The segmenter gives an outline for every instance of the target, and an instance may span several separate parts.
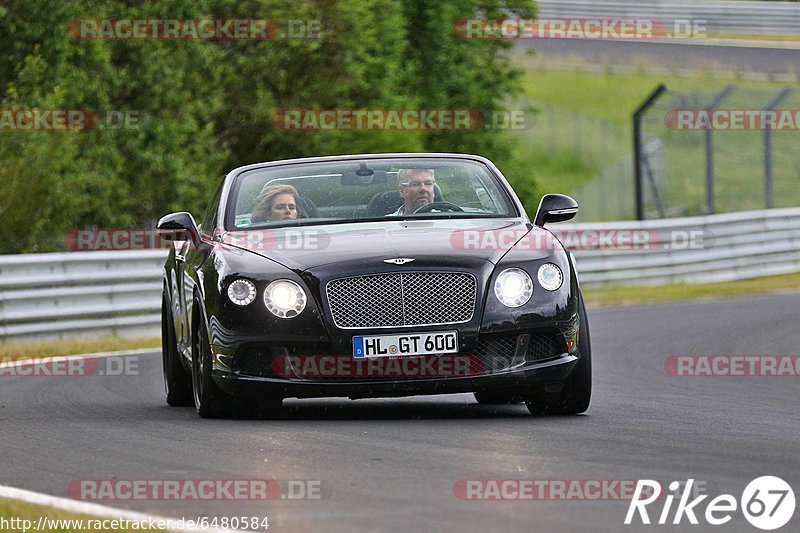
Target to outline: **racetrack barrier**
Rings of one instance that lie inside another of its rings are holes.
[[[159,336],[162,272],[167,250],[137,250],[129,251],[74,252],[0,256],[0,340],[18,340],[83,336],[94,337],[114,335],[125,336]]]
[[[659,0],[643,2],[639,0],[605,0],[601,2],[587,2],[583,0],[537,0],[538,19],[632,19],[637,18],[662,20],[667,26],[672,27],[674,21],[702,20],[705,28],[711,36],[715,34],[786,35],[797,35],[800,31],[800,4],[792,2],[736,1]]]

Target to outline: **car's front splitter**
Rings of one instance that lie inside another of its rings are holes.
[[[230,394],[254,399],[267,398],[277,398],[346,397],[355,398],[386,397],[495,391],[510,395],[529,395],[550,386],[557,388],[567,379],[577,363],[579,357],[566,353],[549,361],[525,364],[508,370],[487,374],[456,377],[413,379],[338,379],[334,380],[316,379],[293,379],[250,376],[221,371],[214,371],[214,380],[221,389]]]

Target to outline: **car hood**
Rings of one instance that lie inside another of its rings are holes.
[[[368,222],[226,232],[222,238],[225,243],[279,263],[292,270],[300,272],[328,265],[336,265],[341,271],[360,270],[363,265],[391,259],[414,259],[414,266],[426,266],[446,264],[462,264],[465,268],[476,261],[496,264],[512,247],[524,237],[523,244],[532,241],[550,242],[552,234],[521,219],[449,219],[445,220],[415,220]],[[552,247],[526,246],[533,256],[546,256],[552,253]]]

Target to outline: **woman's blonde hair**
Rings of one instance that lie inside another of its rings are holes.
[[[252,222],[258,222],[270,220],[273,199],[279,195],[286,194],[290,194],[294,197],[297,210],[298,218],[301,214],[297,190],[291,185],[285,184],[280,184],[266,187],[258,197],[256,205],[253,210],[251,218]]]

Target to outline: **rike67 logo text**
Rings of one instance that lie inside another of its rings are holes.
[[[782,479],[774,476],[762,476],[751,481],[745,488],[739,500],[731,494],[723,494],[715,497],[706,503],[704,512],[701,512],[701,504],[709,495],[699,495],[690,501],[694,479],[688,479],[685,484],[674,480],[668,487],[670,492],[663,499],[663,506],[655,523],[662,525],[669,523],[676,525],[685,523],[684,518],[691,524],[698,525],[698,515],[708,524],[716,526],[725,524],[731,521],[738,508],[750,524],[761,530],[775,530],[787,524],[792,517],[795,509],[795,496],[791,486]],[[653,480],[639,480],[625,518],[624,524],[629,525],[637,520],[644,524],[651,524],[651,520],[647,507],[662,497],[661,483]],[[672,506],[676,497],[678,502],[673,515]],[[683,492],[678,492],[683,485]]]

